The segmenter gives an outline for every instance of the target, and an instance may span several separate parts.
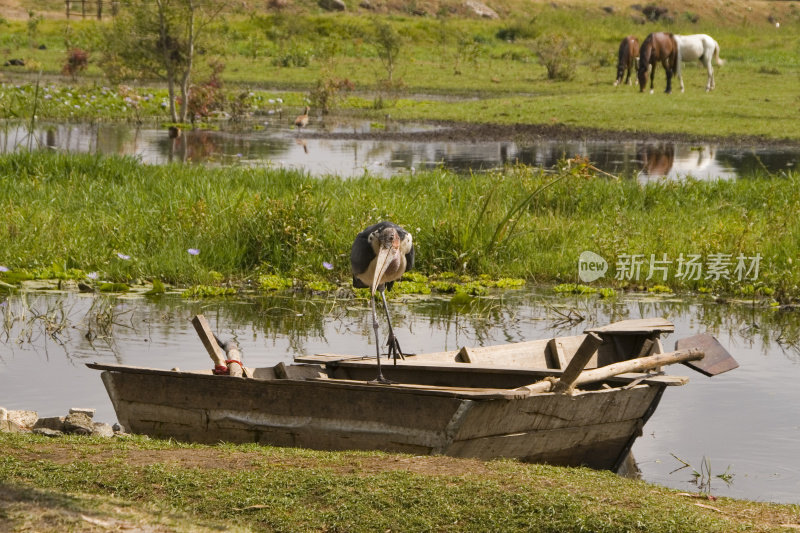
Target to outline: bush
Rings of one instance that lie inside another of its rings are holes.
[[[310,100],[312,104],[322,110],[325,115],[335,108],[342,96],[342,91],[352,91],[355,87],[352,81],[346,78],[341,79],[332,77],[323,77],[318,79],[315,88],[310,91]]]
[[[222,90],[222,85],[221,74],[225,67],[223,63],[219,62],[211,62],[209,65],[212,71],[211,75],[208,81],[199,85],[193,86],[189,94],[189,100],[188,111],[190,119],[194,121],[195,117],[204,118],[210,116],[213,112],[223,110],[225,105],[225,97]]]
[[[539,58],[541,64],[546,67],[548,79],[565,81],[574,78],[577,62],[577,53],[573,45],[567,36],[560,34],[551,34],[542,37],[536,41],[535,47],[535,51]]]

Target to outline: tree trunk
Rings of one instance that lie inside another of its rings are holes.
[[[167,24],[165,14],[166,6],[163,0],[156,0],[156,4],[158,8],[159,22],[159,32],[160,36],[162,57],[166,71],[166,76],[168,87],[169,104],[170,108],[170,114],[172,122],[178,122],[178,118],[175,103],[175,70],[170,55],[170,51],[168,45],[168,39]]]
[[[188,0],[188,17],[186,61],[186,65],[182,75],[181,84],[182,103],[181,108],[181,121],[186,123],[190,94],[190,78],[193,65],[193,60],[195,37],[195,11],[196,7],[193,1]]]
[[[175,85],[174,80],[175,76],[171,69],[167,73],[168,92],[171,121],[175,123],[179,122],[175,102]]]

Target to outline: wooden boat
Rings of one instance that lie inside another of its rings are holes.
[[[192,372],[93,363],[86,366],[100,371],[120,423],[131,432],[195,442],[247,442],[328,450],[376,450],[486,459],[502,457],[561,465],[582,465],[615,471],[624,463],[629,451],[668,386],[686,384],[687,378],[639,373],[588,377],[592,373],[617,374],[614,364],[588,371],[568,360],[605,357],[590,342],[595,338],[605,346],[609,341],[594,333],[589,342],[573,351],[574,341],[567,338],[543,341],[542,346],[555,346],[547,360],[557,362],[562,352],[567,368],[527,368],[446,361],[442,355],[423,356],[384,366],[384,375],[397,383],[387,385],[369,382],[375,375],[375,362],[324,355],[304,357],[316,362],[244,370],[244,376],[214,375],[211,370]],[[541,391],[575,373],[581,390],[568,389],[566,393]],[[684,359],[704,357],[699,351],[682,352]],[[470,357],[477,357],[479,350],[468,350]],[[655,353],[640,360],[664,357]],[[632,360],[615,364],[630,366]]]

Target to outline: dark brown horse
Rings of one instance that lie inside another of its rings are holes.
[[[653,93],[653,84],[656,66],[660,61],[665,70],[667,83],[665,93],[671,93],[671,85],[672,77],[678,66],[679,55],[678,54],[678,46],[673,33],[655,32],[648,35],[641,47],[639,59],[638,76],[640,87],[640,91],[644,91],[647,83],[646,75],[649,67],[650,69],[650,92]]]
[[[617,76],[614,87],[622,83],[623,75],[627,72],[624,84],[630,84],[630,80],[631,72],[635,70],[635,65],[639,57],[639,40],[634,36],[627,36],[622,41],[619,47],[617,71]]]

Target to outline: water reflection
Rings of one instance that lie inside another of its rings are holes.
[[[224,165],[276,166],[300,169],[315,175],[335,174],[344,177],[359,176],[365,172],[388,177],[396,173],[441,167],[463,171],[489,170],[516,163],[553,168],[562,157],[586,156],[601,169],[614,175],[635,176],[641,181],[664,178],[679,179],[690,175],[699,179],[748,177],[758,170],[776,173],[797,167],[800,156],[800,146],[744,148],[740,146],[644,141],[619,142],[583,140],[567,141],[531,140],[474,142],[429,139],[415,141],[413,133],[429,132],[444,127],[423,124],[373,123],[360,120],[330,119],[312,124],[301,131],[291,128],[280,119],[269,119],[259,124],[239,125],[237,130],[190,130],[172,138],[166,130],[150,127],[136,127],[126,124],[63,124],[41,125],[30,135],[26,124],[6,123],[0,131],[0,153],[22,149],[47,149],[75,152],[134,155],[147,163],[185,162]],[[403,140],[392,140],[385,132],[403,133]]]

